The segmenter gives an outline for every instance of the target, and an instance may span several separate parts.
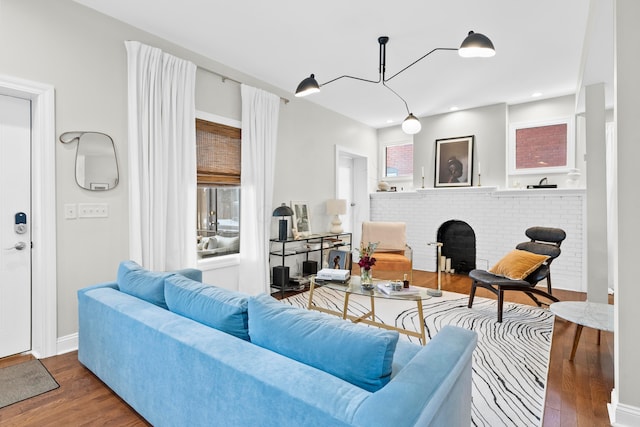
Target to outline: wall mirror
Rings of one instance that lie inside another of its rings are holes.
[[[119,176],[118,167],[115,149],[113,141],[111,137],[103,133],[95,132],[67,132],[60,135],[60,141],[66,144],[77,141],[75,164],[75,176],[77,184],[84,189],[96,191],[103,191],[112,189],[116,187],[119,181]]]

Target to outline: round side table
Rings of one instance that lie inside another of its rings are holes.
[[[563,301],[554,303],[549,306],[550,311],[558,316],[576,324],[577,326],[570,358],[569,360],[573,361],[583,327],[586,326],[598,330],[598,346],[600,343],[600,331],[606,331],[613,332],[614,326],[614,316],[613,305],[601,303],[596,303],[585,301]]]

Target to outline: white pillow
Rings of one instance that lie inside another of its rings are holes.
[[[219,247],[217,239],[217,237],[215,236],[207,238],[207,242],[206,249],[215,249],[218,247]]]
[[[216,236],[216,238],[218,243],[217,247],[222,248],[229,248],[231,249],[239,247],[239,237],[230,237]]]

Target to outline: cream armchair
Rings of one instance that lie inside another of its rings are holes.
[[[362,225],[362,230],[361,245],[367,246],[370,243],[379,243],[373,256],[377,261],[373,269],[374,271],[388,271],[401,272],[408,275],[410,282],[412,282],[412,249],[407,245],[406,238],[406,224],[403,222],[368,222],[364,221]],[[398,279],[403,279],[402,274]]]

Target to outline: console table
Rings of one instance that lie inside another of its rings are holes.
[[[270,239],[270,247],[269,256],[278,258],[280,266],[284,269],[286,268],[286,258],[294,256],[303,256],[305,261],[309,261],[309,254],[316,253],[320,253],[320,265],[322,265],[323,257],[324,253],[333,249],[338,249],[345,250],[348,266],[344,267],[351,271],[352,232],[343,232],[341,233],[323,233],[311,235],[303,238],[283,240]],[[285,290],[298,290],[299,286],[289,288],[287,283],[283,284],[278,284],[272,279],[271,287],[280,289],[283,298]]]

